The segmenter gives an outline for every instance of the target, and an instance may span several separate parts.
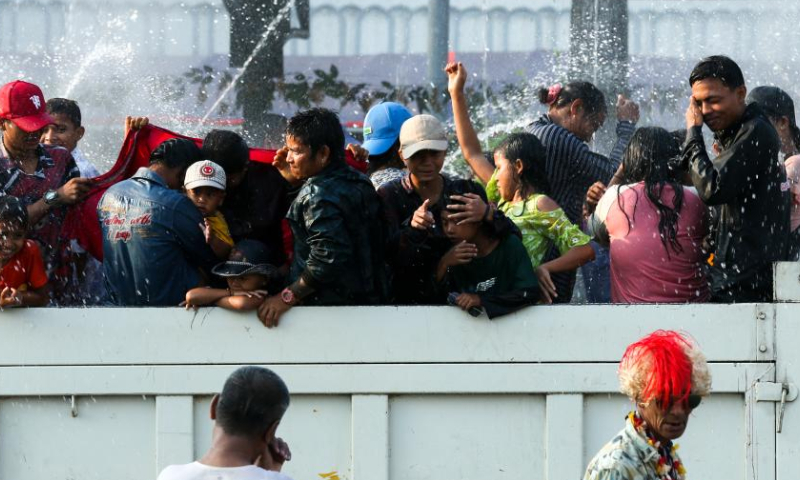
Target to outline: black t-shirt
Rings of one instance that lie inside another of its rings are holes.
[[[279,266],[284,264],[286,260],[283,243],[283,233],[282,224],[292,200],[291,195],[292,189],[274,166],[265,163],[251,162],[243,181],[236,189],[228,190],[221,210],[228,224],[232,236],[235,242],[245,239],[257,240],[266,244],[270,250],[274,265]]]

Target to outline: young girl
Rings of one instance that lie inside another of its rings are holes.
[[[436,279],[440,286],[455,295],[451,302],[472,314],[475,308],[483,308],[491,319],[537,302],[539,298],[538,282],[528,258],[528,254],[520,239],[514,234],[499,234],[482,221],[460,221],[455,217],[461,210],[454,208],[463,202],[454,201],[442,215],[443,231],[454,246],[440,259],[436,273]]]
[[[662,128],[649,127],[637,130],[624,154],[621,185],[610,187],[599,202],[589,224],[599,242],[610,245],[611,267],[611,298],[613,303],[667,303],[704,302],[710,297],[709,288],[702,268],[705,255],[702,247],[707,231],[706,208],[694,188],[681,186],[679,170],[671,168],[671,160],[681,154],[681,148],[674,136]]]
[[[571,222],[556,202],[549,197],[550,187],[546,171],[546,152],[542,144],[534,135],[527,133],[513,133],[494,151],[495,169],[483,154],[479,141],[468,116],[466,101],[463,91],[467,72],[461,63],[450,63],[446,69],[448,75],[457,135],[462,152],[476,175],[487,184],[486,191],[488,199],[498,204],[498,208],[518,226],[522,233],[523,243],[538,277],[544,300],[551,303],[557,295],[556,287],[551,278],[550,273],[575,271],[578,267],[594,258],[594,251],[589,244],[591,239]],[[552,243],[558,248],[561,256],[548,262],[543,261]]]
[[[266,245],[256,240],[242,240],[233,248],[228,261],[219,264],[212,269],[212,273],[227,280],[228,287],[224,289],[218,288],[200,287],[189,290],[182,305],[188,309],[194,307],[216,305],[227,309],[243,311],[256,310],[268,293],[266,289],[269,284],[277,276],[277,268],[267,262],[270,257]]]

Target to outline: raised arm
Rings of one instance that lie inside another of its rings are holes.
[[[469,118],[466,99],[463,91],[467,75],[467,71],[461,62],[448,64],[445,70],[448,75],[448,89],[450,93],[458,142],[465,159],[475,174],[484,184],[488,183],[495,170],[494,166],[485,158],[479,139]]]

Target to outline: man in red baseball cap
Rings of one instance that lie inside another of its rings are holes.
[[[29,236],[40,244],[48,273],[53,271],[64,241],[59,237],[67,206],[82,200],[93,184],[89,179],[79,177],[79,171],[69,151],[61,147],[43,145],[39,143],[44,129],[54,121],[46,112],[46,100],[40,88],[33,84],[19,80],[0,86],[0,130],[2,137],[0,144],[0,190],[5,194],[18,197],[27,208],[30,222],[34,226]]]

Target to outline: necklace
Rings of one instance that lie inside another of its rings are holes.
[[[658,457],[656,461],[655,468],[658,480],[686,480],[686,470],[676,452],[680,446],[669,441],[665,446],[651,434],[644,421],[637,413],[632,411],[628,416],[628,421],[630,421],[637,433],[645,439],[649,445],[656,449],[658,453]]]

